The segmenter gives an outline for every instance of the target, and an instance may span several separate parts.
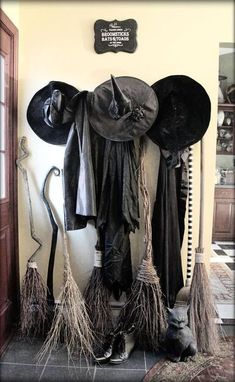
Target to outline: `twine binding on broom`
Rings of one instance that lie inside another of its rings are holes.
[[[144,256],[138,270],[137,276],[132,285],[131,292],[125,304],[121,310],[118,321],[119,323],[119,327],[123,327],[127,331],[133,324],[135,327],[135,337],[139,345],[146,350],[157,350],[161,339],[166,328],[166,311],[163,302],[161,289],[158,276],[156,270],[153,265],[152,256],[152,232],[150,212],[150,199],[146,184],[144,163],[145,157],[145,142],[143,137],[140,143],[140,188],[143,200],[144,216],[145,232],[144,241],[146,245]]]
[[[189,324],[197,343],[198,351],[214,354],[219,350],[219,335],[218,326],[215,322],[215,318],[218,316],[217,313],[209,279],[204,261],[203,241],[204,227],[204,185],[205,177],[204,170],[205,166],[204,163],[205,159],[204,150],[204,143],[202,138],[201,143],[201,164],[200,187],[200,200],[199,233],[199,239],[198,248],[196,248],[195,263],[190,291],[189,302]]]
[[[46,317],[47,308],[46,301],[46,289],[42,278],[37,269],[37,265],[34,260],[42,246],[42,242],[35,231],[32,208],[27,170],[22,166],[21,161],[29,156],[29,153],[25,146],[26,142],[26,137],[22,136],[19,141],[19,147],[20,155],[16,162],[17,166],[22,174],[26,193],[30,227],[30,233],[32,238],[38,245],[38,246],[27,262],[27,269],[24,277],[23,278],[21,290],[21,304],[20,321],[21,331],[23,335],[28,336],[32,335],[36,336],[44,333],[44,325]]]

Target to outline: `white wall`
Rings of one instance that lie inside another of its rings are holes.
[[[62,167],[63,161],[64,147],[47,144],[36,136],[28,124],[26,118],[27,107],[34,93],[52,80],[64,81],[80,89],[92,90],[102,82],[108,79],[111,73],[115,75],[127,75],[139,78],[150,84],[166,76],[174,74],[182,74],[190,76],[204,86],[210,97],[212,104],[211,122],[205,137],[207,159],[206,175],[205,252],[208,259],[210,252],[213,206],[217,104],[219,42],[233,42],[233,24],[234,6],[233,1],[141,1],[116,1],[102,2],[96,1],[46,2],[20,1],[19,16],[19,136],[27,135],[30,158],[24,162],[29,174],[36,231],[44,243],[41,253],[37,260],[41,273],[45,277],[50,249],[51,229],[47,214],[39,195],[39,191],[46,173],[53,164]],[[94,22],[100,18],[107,20],[134,18],[138,23],[137,36],[138,46],[135,53],[130,54],[123,52],[115,53],[96,54],[94,50]],[[94,227],[90,224],[86,229],[69,233],[71,257],[75,279],[83,290],[93,264],[93,254],[96,235]],[[30,237],[25,195],[23,189],[22,179],[19,178],[19,226],[20,248],[20,269],[22,277],[25,270],[27,258],[31,255],[34,245]],[[155,193],[159,160],[158,147],[149,141],[147,170],[150,193],[153,201]],[[199,145],[195,144],[195,169],[194,246],[197,246],[198,228],[198,211]],[[50,185],[50,196],[62,223],[62,193],[60,180],[54,177]],[[62,282],[62,243],[60,235],[56,257],[55,282],[55,295],[57,295]],[[143,255],[143,231],[132,236],[133,250],[133,263],[134,267],[139,263]],[[185,243],[184,243],[183,256],[185,266]]]

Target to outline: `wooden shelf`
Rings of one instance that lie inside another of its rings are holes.
[[[235,108],[235,104],[228,103],[224,103],[222,104],[218,104],[218,107],[221,108],[227,108],[231,109]]]
[[[235,155],[235,104],[228,103],[224,103],[222,104],[218,104],[218,110],[220,111],[224,111],[225,117],[223,123],[223,125],[219,126],[217,124],[217,130],[218,134],[217,141],[217,146],[221,146],[221,143],[226,143],[230,148],[232,144],[232,150],[228,152],[224,150],[216,151],[216,155]],[[232,136],[229,138],[224,137],[220,137],[220,131],[222,130],[224,129],[225,134],[222,135],[225,135],[231,133]],[[228,117],[232,120],[230,125],[225,124]]]

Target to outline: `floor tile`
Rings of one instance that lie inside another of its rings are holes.
[[[235,251],[233,250],[226,249],[228,250],[225,251],[228,256],[232,258],[234,258],[235,256]]]
[[[220,247],[223,249],[229,249],[230,250],[235,249],[235,244],[220,244]]]
[[[210,258],[210,263],[233,263],[234,261],[235,260],[231,257],[226,255],[220,255],[216,257],[215,256]]]
[[[226,263],[226,264],[230,269],[234,271],[235,269],[235,263]]]
[[[222,328],[223,334],[225,337],[230,336],[234,336],[235,334],[235,329],[234,325],[222,325]]]
[[[226,255],[224,251],[221,249],[214,249],[214,251],[217,255],[221,256],[225,256]]]
[[[96,369],[96,370],[94,381],[95,382],[141,382],[146,373],[145,370],[134,370],[106,369]]]
[[[134,350],[130,355],[129,359],[125,362],[121,364],[117,365],[116,365],[109,363],[101,365],[98,365],[97,363],[97,369],[105,369],[103,368],[112,369],[112,368],[119,369],[145,369],[144,352],[145,351],[139,350]]]
[[[23,363],[28,364],[36,364],[36,356],[39,351],[41,348],[43,342],[42,340],[34,339],[25,339],[21,337],[16,336],[12,341],[10,345],[4,354],[1,359],[2,362]]]
[[[42,382],[51,382],[55,381],[62,382],[62,381],[67,382],[71,381],[92,382],[93,380],[94,372],[95,368],[91,369],[75,367],[51,366],[46,366],[46,367],[42,372],[39,380]]]
[[[1,363],[0,366],[0,378],[1,382],[16,382],[20,381],[25,382],[31,382],[38,381],[42,370],[42,367],[38,367],[34,365],[13,364],[9,363]]]
[[[235,327],[235,319],[223,319],[223,324],[226,325],[234,325]]]
[[[161,359],[164,357],[164,353],[162,352],[163,353],[158,352],[160,353],[149,352],[145,351],[145,358],[146,366],[146,370],[148,370]]]
[[[69,358],[68,353],[65,348],[61,348],[56,351],[51,352],[51,354],[46,356],[45,359],[42,360],[42,364],[47,363],[47,365],[51,365],[56,366],[56,365],[65,366],[85,367],[89,366],[90,367],[94,367],[93,359],[87,360],[83,357],[80,357],[78,353],[78,355],[74,354],[70,357]]]
[[[225,319],[231,319],[235,318],[234,305],[232,304],[216,304],[218,310],[219,316],[220,318]]]

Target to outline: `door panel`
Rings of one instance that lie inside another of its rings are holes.
[[[7,345],[16,326],[17,321],[19,317],[19,277],[18,256],[17,211],[17,171],[15,163],[17,155],[17,54],[18,34],[16,28],[2,11],[0,11],[0,19],[1,23],[0,28],[0,67],[1,89],[0,104],[1,110],[1,131],[0,136],[1,140],[0,149],[1,172],[0,181],[0,277],[0,352],[4,350]]]

